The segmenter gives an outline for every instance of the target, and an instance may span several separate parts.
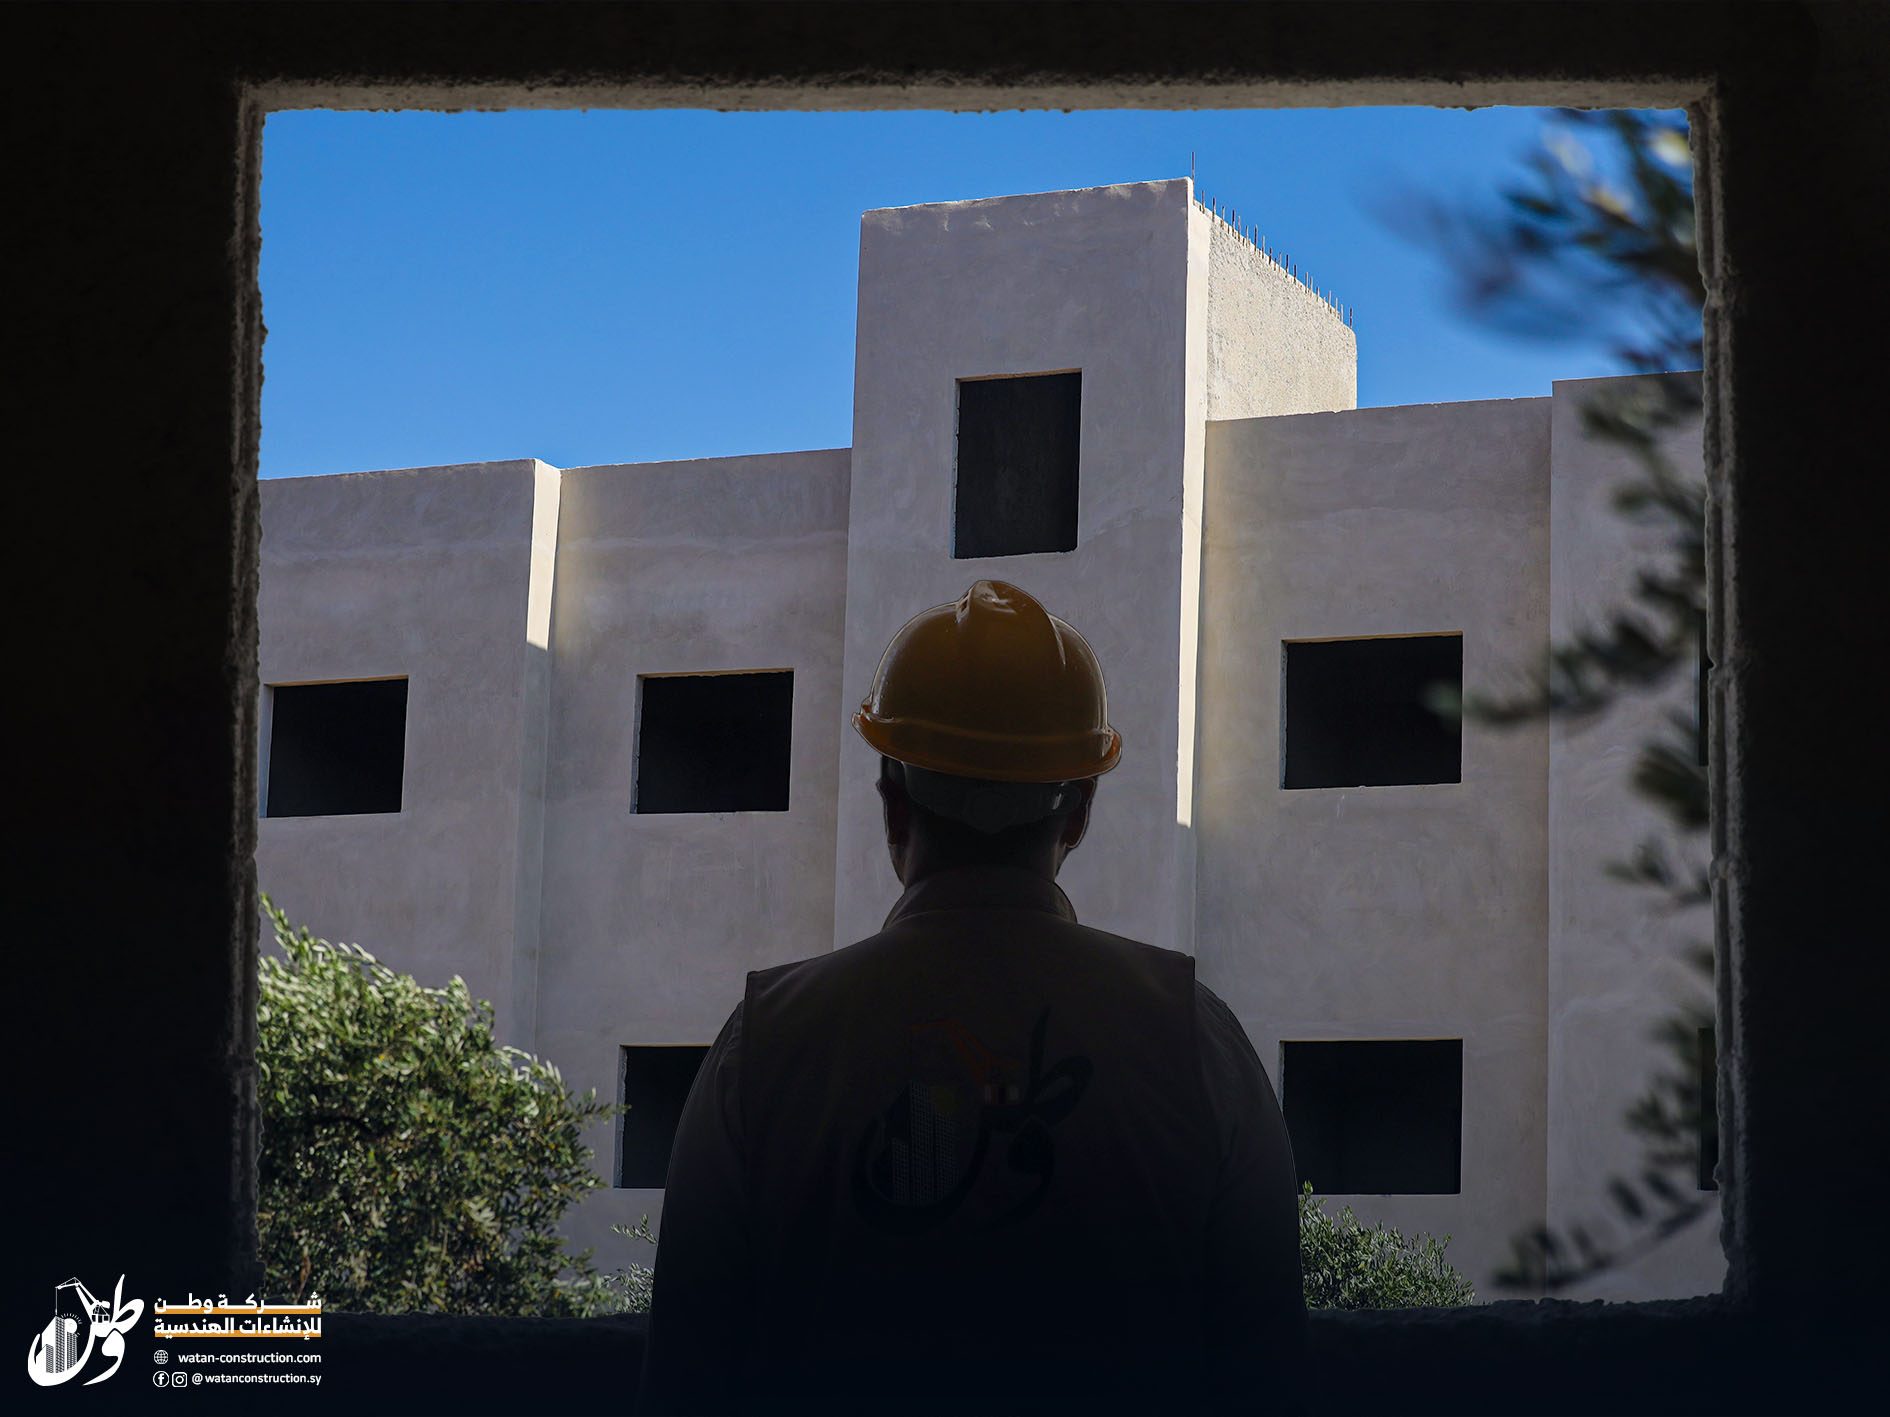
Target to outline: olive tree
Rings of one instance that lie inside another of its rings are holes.
[[[1358,1309],[1461,1306],[1476,1302],[1473,1287],[1444,1257],[1449,1237],[1439,1240],[1425,1234],[1409,1238],[1387,1225],[1361,1223],[1349,1206],[1330,1216],[1307,1184],[1300,1195],[1299,1216],[1304,1297],[1307,1308]]]
[[[258,1219],[267,1293],[297,1300],[317,1292],[329,1307],[359,1311],[574,1315],[598,1307],[598,1282],[587,1253],[568,1254],[555,1228],[568,1206],[599,1185],[583,1133],[621,1109],[569,1089],[554,1064],[497,1042],[491,1003],[475,1000],[461,977],[435,989],[392,970],[359,945],[331,943],[297,927],[264,896],[277,950],[259,961],[258,1051],[261,1136]]]

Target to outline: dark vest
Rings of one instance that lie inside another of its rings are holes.
[[[1192,1405],[1188,1386],[1200,1367],[1206,1222],[1219,1151],[1196,1052],[1193,959],[1079,925],[1055,885],[1003,867],[934,876],[907,891],[880,934],[827,956],[750,974],[742,1022],[740,1095],[760,1333],[753,1405],[767,1411],[1177,1411]]]

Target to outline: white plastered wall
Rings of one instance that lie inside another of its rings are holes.
[[[462,974],[476,997],[493,1000],[502,1039],[529,1042],[529,1021],[516,1006],[515,954],[521,885],[530,890],[531,789],[534,764],[526,748],[546,713],[540,649],[531,644],[531,607],[548,592],[547,521],[556,517],[556,471],[526,460],[270,481],[261,485],[263,535],[259,614],[264,698],[275,684],[407,676],[409,681],[401,811],[396,813],[264,819],[259,823],[258,882],[294,920],[326,938],[360,942],[394,968],[436,985]]]
[[[1111,717],[1126,739],[1121,765],[1103,780],[1088,836],[1060,878],[1084,922],[1170,948],[1192,949],[1192,735],[1202,431],[1208,411],[1208,314],[1216,278],[1223,282],[1224,342],[1267,342],[1269,365],[1282,369],[1307,361],[1345,366],[1275,380],[1284,389],[1350,390],[1350,343],[1305,347],[1238,289],[1241,276],[1211,266],[1211,220],[1193,203],[1191,182],[1178,180],[868,212],[863,218],[844,677],[849,709],[865,693],[882,650],[906,618],[986,577],[1016,582],[1075,625],[1094,646],[1108,678]],[[959,560],[950,556],[956,380],[1073,370],[1083,371],[1078,546],[1070,552]],[[899,889],[887,865],[869,750],[841,723],[836,945],[876,932]]]
[[[1206,418],[1226,420],[1356,408],[1357,343],[1355,333],[1334,308],[1313,296],[1300,281],[1225,222],[1201,210],[1199,217],[1208,237],[1211,275],[1206,311]]]
[[[746,972],[827,950],[833,931],[836,724],[841,708],[839,662],[845,578],[848,453],[828,451],[571,469],[564,474],[552,636],[553,685],[538,983],[539,1046],[575,1087],[615,1100],[620,1046],[709,1044],[743,994]],[[794,671],[789,804],[786,812],[632,813],[637,675],[770,669]],[[608,1263],[647,1258],[609,1233],[611,1223],[660,1218],[661,1191],[613,1188],[595,1192],[570,1214],[564,1231]],[[600,1175],[613,1180],[614,1138],[601,1130],[593,1139]]]
[[[1461,1194],[1339,1197],[1365,1217],[1456,1238],[1448,1254],[1481,1290],[1504,1253],[1507,1234],[1540,1218],[1543,1206],[1543,946],[1546,911],[1546,731],[1539,725],[1501,732],[1465,729],[1459,784],[1303,790],[1281,787],[1281,644],[1288,640],[1460,631],[1466,686],[1475,689],[1539,653],[1548,629],[1548,400],[1521,400],[1376,409],[1214,423],[1208,429],[1197,947],[1200,976],[1234,1008],[1277,1084],[1282,1040],[1462,1038],[1464,1056]]]

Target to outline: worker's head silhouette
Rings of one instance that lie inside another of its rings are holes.
[[[1097,778],[1118,764],[1122,737],[1109,724],[1103,675],[1093,652],[1081,635],[1017,585],[980,579],[958,600],[923,610],[896,633],[879,663],[871,689],[852,719],[857,732],[882,756],[879,786],[892,867],[905,885],[948,866],[979,863],[1016,865],[1052,878],[1086,831]]]

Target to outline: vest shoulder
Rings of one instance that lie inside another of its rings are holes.
[[[1127,958],[1192,962],[1192,957],[1185,952],[1157,946],[1044,912],[1003,909],[981,910],[974,908],[914,915],[823,958],[837,958],[857,949],[863,953],[892,949],[912,940],[969,934],[991,935],[1025,944],[1039,941],[1080,946]]]
[[[747,996],[779,995],[899,964],[904,953],[932,942],[973,934],[1024,950],[1035,946],[1086,954],[1098,963],[1108,963],[1133,974],[1194,977],[1194,958],[1185,952],[1162,947],[1041,912],[1024,913],[1011,909],[965,909],[910,916],[883,930],[826,953],[749,972]]]

